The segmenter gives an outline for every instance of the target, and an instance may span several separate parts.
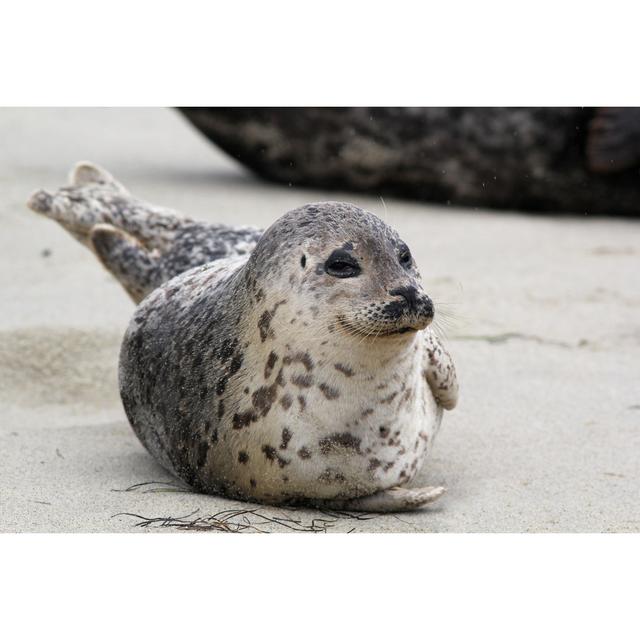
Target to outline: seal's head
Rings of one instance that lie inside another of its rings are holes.
[[[348,203],[322,202],[307,205],[288,213],[271,226],[260,240],[250,260],[260,274],[261,286],[280,290],[284,295],[293,289],[298,293],[297,297],[313,311],[314,325],[320,323],[345,335],[379,339],[408,337],[429,325],[434,315],[433,303],[423,290],[420,275],[408,246],[395,231],[376,216]]]

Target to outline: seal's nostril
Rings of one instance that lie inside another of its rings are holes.
[[[393,296],[399,296],[403,297],[412,311],[416,311],[418,304],[418,292],[415,286],[408,286],[406,287],[399,287],[389,291],[389,294]]]
[[[430,298],[425,294],[412,285],[405,287],[399,287],[389,291],[389,295],[402,297],[405,300],[410,311],[421,316],[434,317],[434,305]],[[398,303],[390,303],[397,305]]]

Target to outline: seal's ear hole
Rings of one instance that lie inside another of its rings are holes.
[[[304,269],[306,266],[306,255],[303,254],[300,261],[301,267]]]

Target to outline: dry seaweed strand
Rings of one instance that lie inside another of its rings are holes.
[[[188,487],[181,486],[173,482],[152,481],[134,484],[124,489],[112,489],[113,492],[134,492],[138,491],[141,493],[159,493],[168,492],[187,493],[191,493]],[[150,487],[150,485],[165,485],[158,487]],[[146,486],[150,488],[145,489],[141,489]]]
[[[129,512],[118,513],[111,517],[124,516],[139,519],[133,526],[143,528],[167,528],[194,531],[215,531],[237,533],[248,531],[268,533],[263,527],[270,525],[297,532],[325,533],[341,520],[367,521],[378,516],[373,513],[356,513],[348,511],[321,509],[317,512],[320,516],[313,517],[310,522],[305,522],[301,517],[297,517],[298,513],[307,509],[291,506],[284,509],[280,509],[274,512],[271,507],[268,515],[264,513],[264,507],[230,509],[226,509],[209,516],[197,516],[199,509],[180,517],[167,516],[149,517]],[[192,493],[188,487],[168,481],[148,481],[134,484],[124,489],[111,489],[116,492],[161,493],[165,492]],[[353,527],[347,533],[355,532],[357,528]]]
[[[266,515],[261,507],[240,509],[227,509],[205,517],[195,515],[201,510],[197,509],[186,515],[179,517],[168,516],[154,517],[148,517],[129,512],[116,513],[113,517],[124,516],[135,518],[139,520],[134,526],[144,528],[168,528],[193,531],[216,531],[232,533],[248,532],[269,533],[263,526],[272,525],[296,532],[327,533],[340,519],[368,520],[376,516],[372,514],[356,514],[348,512],[337,512],[320,511],[322,517],[313,517],[309,523],[298,517],[293,517],[288,513],[281,510],[274,514]],[[347,533],[355,532],[357,528],[353,527]],[[139,486],[152,483],[141,483]]]

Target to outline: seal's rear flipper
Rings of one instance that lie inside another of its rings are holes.
[[[122,285],[136,304],[140,302],[143,298],[160,284],[157,255],[149,252],[132,236],[121,230],[107,224],[100,224],[93,227],[90,234],[90,241],[93,249],[106,269],[111,272]]]
[[[586,145],[587,162],[590,170],[599,173],[616,173],[640,165],[640,108],[626,108],[612,107],[610,108],[597,108],[595,118],[590,122]]]
[[[101,205],[100,201],[93,203],[89,200],[89,193],[94,194],[98,189],[102,194],[103,198],[119,194],[123,196],[128,196],[127,190],[106,171],[100,167],[88,162],[80,162],[72,170],[69,175],[69,186],[60,188],[57,193],[52,194],[44,190],[38,190],[28,199],[27,206],[32,210],[58,222],[62,226],[78,240],[89,247],[89,235],[92,227],[101,222],[107,222],[106,215],[100,211]]]
[[[121,283],[136,303],[163,281],[158,266],[161,257],[172,247],[177,233],[193,221],[172,210],[152,205],[134,197],[104,169],[87,162],[83,162],[76,165],[69,175],[69,186],[59,188],[54,194],[40,189],[30,197],[27,204],[33,210],[57,222],[80,242],[96,253],[103,264]]]
[[[327,501],[323,506],[336,509],[351,511],[384,512],[396,512],[413,511],[435,501],[445,493],[446,489],[442,487],[431,487],[413,488],[395,487],[365,497],[348,500],[335,500]]]
[[[27,203],[32,210],[58,222],[78,240],[91,248],[89,237],[94,226],[98,224],[109,224],[130,234],[149,249],[166,250],[171,244],[178,229],[193,221],[172,210],[152,205],[134,197],[104,169],[87,162],[81,162],[73,169],[69,177],[70,185],[59,189],[53,194],[43,190],[36,191],[29,199]]]

